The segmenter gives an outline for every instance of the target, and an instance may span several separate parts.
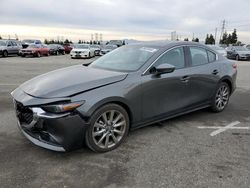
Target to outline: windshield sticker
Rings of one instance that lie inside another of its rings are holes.
[[[157,51],[158,49],[146,47],[143,47],[139,49],[141,50],[153,53]]]

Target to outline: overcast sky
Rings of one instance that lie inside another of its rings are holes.
[[[108,40],[113,38],[117,39],[130,38],[141,40],[147,40],[170,39],[170,33],[175,30],[182,40],[186,37],[190,39],[194,36],[204,40],[206,34],[210,33],[214,34],[216,26],[218,30],[217,38],[220,36],[221,23],[224,18],[227,21],[226,28],[230,33],[234,27],[238,29],[239,39],[245,42],[250,42],[250,0],[239,0],[235,1],[229,0],[151,0],[0,0],[0,35],[6,37],[9,35],[13,38],[16,33],[21,38],[38,38],[42,39],[47,38],[57,38],[57,36],[77,41],[79,39],[90,40],[91,33],[103,33],[103,39]]]

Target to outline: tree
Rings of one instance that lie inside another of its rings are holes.
[[[199,42],[199,38],[195,38],[191,40],[193,41],[191,42]]]
[[[49,42],[46,38],[44,41],[45,44],[49,44]]]
[[[209,35],[208,33],[205,40],[205,44],[215,44],[215,40],[213,35],[211,34]]]
[[[0,38],[1,39],[2,39],[1,35]]]
[[[79,39],[78,44],[81,44],[83,42],[80,40]]]
[[[189,41],[189,39],[188,38],[184,38],[184,41]]]
[[[234,44],[237,46],[241,46],[242,44],[242,42],[240,41],[238,41]]]
[[[238,37],[237,36],[237,32],[235,28],[233,32],[232,31],[231,40],[231,44],[236,44]]]
[[[229,34],[226,40],[226,45],[232,44],[232,36],[233,35]]]
[[[91,46],[93,43],[91,40],[90,42]]]
[[[227,42],[228,35],[226,31],[223,35],[221,41],[220,39],[220,44],[226,44]]]
[[[67,44],[71,42],[67,39],[65,39],[64,43]]]

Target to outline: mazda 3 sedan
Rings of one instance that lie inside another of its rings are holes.
[[[88,66],[78,65],[61,69],[44,74],[27,81],[12,92],[19,127],[24,136],[38,146],[57,151],[68,151],[79,148],[85,144],[95,152],[106,152],[114,149],[122,143],[131,130],[197,110],[209,107],[215,112],[221,112],[226,108],[230,97],[236,87],[237,66],[229,61],[215,51],[201,44],[188,42],[171,42],[169,43],[147,43],[128,45],[119,48],[101,57]]]

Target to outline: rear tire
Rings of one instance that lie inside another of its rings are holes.
[[[228,104],[230,95],[230,89],[229,85],[225,82],[221,82],[218,86],[212,102],[211,109],[214,112],[220,112],[224,110]]]
[[[125,139],[128,133],[129,129],[129,117],[125,109],[120,106],[116,104],[108,104],[101,107],[94,112],[90,119],[90,125],[86,131],[85,136],[85,141],[87,146],[92,150],[96,152],[107,152],[112,150],[118,147]]]

